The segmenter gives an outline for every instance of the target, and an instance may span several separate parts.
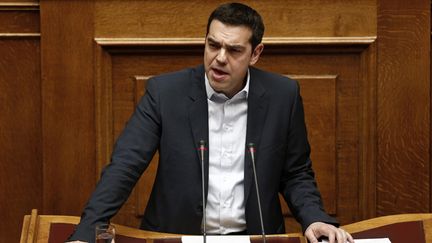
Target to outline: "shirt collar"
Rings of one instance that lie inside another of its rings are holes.
[[[211,86],[209,83],[209,81],[206,73],[204,73],[205,75],[205,84],[207,96],[208,99],[212,99],[213,95],[214,96],[220,97],[218,98],[224,97],[225,100],[228,100],[228,97],[225,95],[221,93],[217,93]],[[250,73],[248,68],[247,73],[246,85],[243,87],[244,88],[232,97],[233,98],[239,98],[243,97],[246,98],[248,97],[250,78]]]

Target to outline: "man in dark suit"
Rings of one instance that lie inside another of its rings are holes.
[[[352,236],[337,227],[337,222],[325,213],[315,181],[309,156],[310,152],[304,120],[303,108],[298,86],[296,82],[280,75],[270,73],[251,67],[257,62],[264,47],[261,42],[264,30],[261,18],[256,11],[242,4],[234,3],[221,5],[211,15],[208,22],[204,56],[204,65],[158,76],[149,80],[146,92],[116,143],[111,162],[104,170],[100,180],[82,215],[81,220],[70,240],[94,241],[94,225],[109,221],[126,200],[140,176],[147,167],[155,152],[159,151],[160,159],[155,182],[141,225],[141,229],[182,234],[200,234],[204,223],[209,234],[261,234],[257,194],[253,185],[254,181],[251,157],[246,151],[247,144],[254,143],[256,150],[256,168],[259,185],[265,232],[270,234],[285,233],[284,224],[278,197],[278,192],[283,195],[296,219],[300,222],[309,241],[314,242],[321,236],[327,236],[331,242],[353,242]],[[205,188],[207,221],[203,222],[201,166],[198,145],[202,139],[208,143],[208,152],[205,157]]]

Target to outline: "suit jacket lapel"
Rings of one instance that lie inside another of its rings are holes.
[[[247,120],[246,149],[248,143],[254,143],[257,150],[256,155],[260,154],[259,153],[259,147],[261,135],[264,128],[264,124],[266,116],[268,105],[268,101],[265,95],[265,90],[261,83],[263,80],[258,79],[257,75],[254,75],[254,69],[250,68],[251,73],[250,78],[250,86],[248,98],[248,115]],[[246,151],[244,170],[244,182],[245,198],[245,202],[247,201],[252,186],[254,182],[253,179],[253,173],[251,157],[248,151]],[[256,159],[259,156],[255,156],[255,163],[257,164],[261,162]]]
[[[197,149],[197,156],[200,168],[201,168],[200,153],[198,149],[200,141],[201,140],[207,141],[207,148],[208,146],[208,112],[207,97],[205,89],[204,78],[204,71],[203,66],[199,66],[192,75],[193,83],[190,91],[189,96],[191,100],[189,108],[189,120],[191,129],[193,134],[194,144]],[[208,181],[209,155],[207,151],[205,154],[205,170],[204,168],[205,176],[205,184],[206,196],[208,189]]]

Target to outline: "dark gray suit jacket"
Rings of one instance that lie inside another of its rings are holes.
[[[104,170],[101,178],[82,215],[81,222],[70,239],[93,240],[95,223],[109,221],[126,200],[140,176],[147,167],[155,152],[159,150],[159,164],[153,189],[141,225],[141,229],[184,234],[200,234],[202,217],[201,168],[197,147],[200,140],[208,141],[208,114],[203,65],[173,73],[161,75],[149,80],[146,92],[116,143],[111,162]],[[248,97],[248,109],[246,143],[256,143],[256,164],[266,234],[284,233],[284,223],[278,196],[278,192],[282,194],[294,215],[304,229],[313,222],[320,221],[337,225],[337,221],[326,214],[323,209],[320,195],[317,189],[309,157],[310,149],[307,138],[302,104],[298,84],[286,77],[266,72],[250,67],[250,87]],[[246,152],[244,173],[245,207],[247,230],[249,234],[261,234],[256,192],[253,186],[253,175],[250,155]],[[205,187],[208,182],[208,152],[205,161]]]

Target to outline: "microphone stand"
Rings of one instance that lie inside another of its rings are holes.
[[[257,197],[259,214],[261,227],[263,243],[266,243],[265,231],[264,228],[262,212],[260,196],[258,184],[256,168],[255,163],[255,147],[254,143],[249,143],[248,145],[248,149],[250,153],[251,157],[253,171],[255,184],[256,191]]]
[[[203,243],[206,243],[206,209],[205,190],[205,174],[204,170],[205,162],[204,164],[205,158],[206,143],[204,140],[200,140],[200,147],[199,145],[201,163],[201,167],[202,187],[202,193],[203,213]]]

